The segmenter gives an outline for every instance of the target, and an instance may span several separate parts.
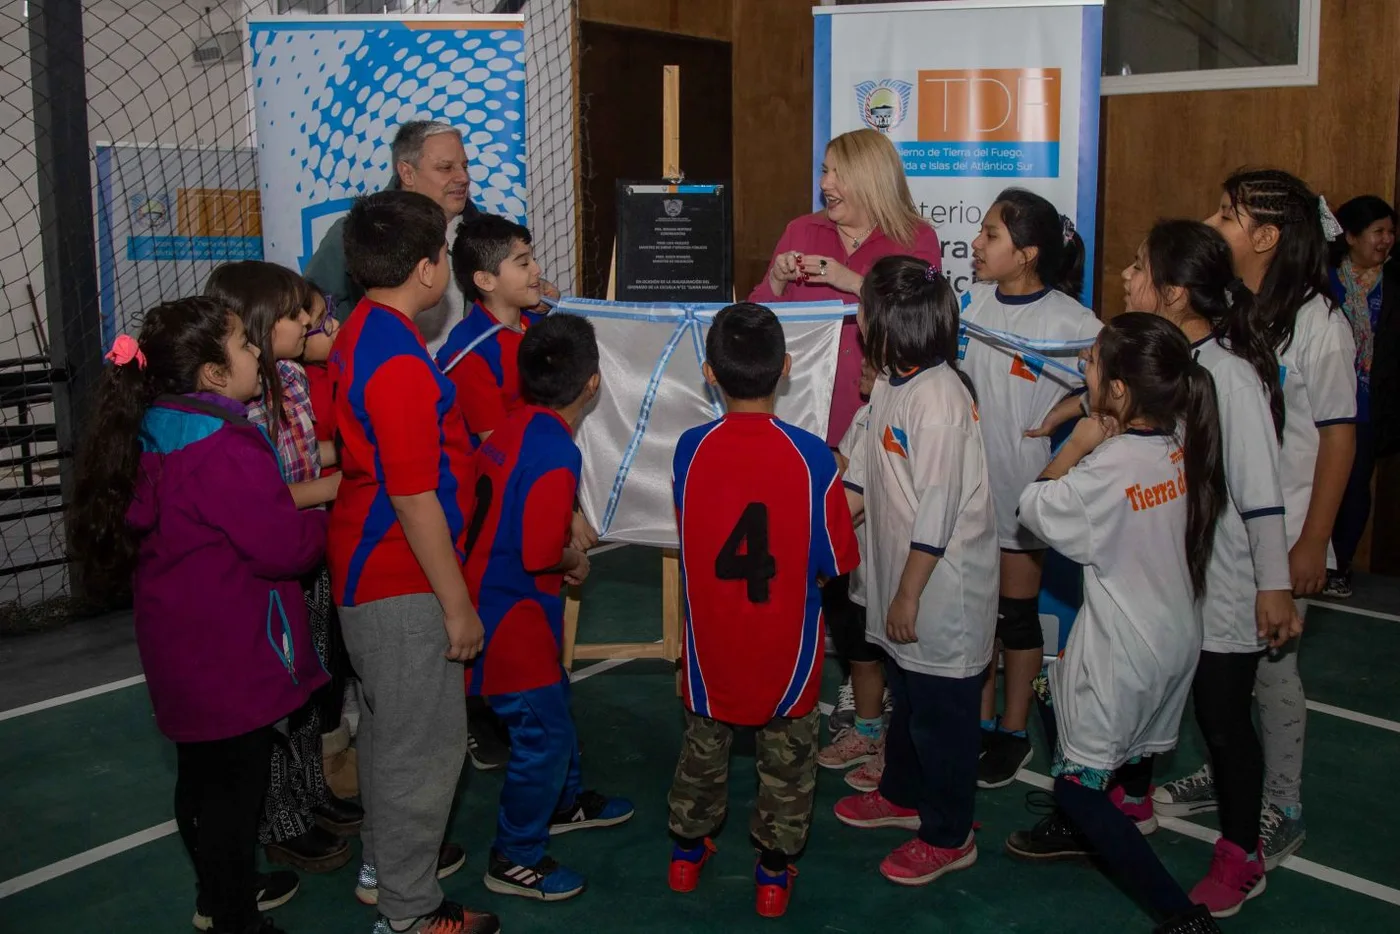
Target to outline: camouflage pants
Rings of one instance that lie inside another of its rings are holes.
[[[809,832],[815,792],[820,715],[816,709],[802,718],[776,718],[756,730],[756,760],[759,788],[749,830],[758,845],[793,857],[803,849]],[[735,726],[687,712],[683,746],[669,797],[669,830],[679,838],[697,839],[714,834],[726,816],[730,752]]]

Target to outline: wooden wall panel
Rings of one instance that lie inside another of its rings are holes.
[[[741,298],[765,275],[770,254],[788,221],[810,210],[812,109],[813,0],[733,0],[733,142],[735,238],[734,256],[736,291]]]
[[[1160,217],[1204,217],[1217,201],[1220,183],[1233,169],[1246,165],[1279,167],[1297,173],[1336,204],[1362,192],[1394,199],[1397,161],[1397,103],[1400,99],[1400,5],[1396,0],[1327,0],[1322,7],[1319,85],[1315,87],[1114,96],[1106,99],[1106,138],[1102,202],[1103,224],[1101,280],[1102,310],[1107,317],[1122,311],[1122,289],[1118,276],[1153,222]]]
[[[732,10],[733,0],[579,0],[579,19],[630,28],[643,29],[695,37],[727,41],[731,38]]]

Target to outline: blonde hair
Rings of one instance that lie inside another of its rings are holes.
[[[841,180],[850,198],[866,211],[870,220],[888,237],[906,248],[912,248],[920,226],[928,226],[915,207],[908,185],[901,158],[895,146],[883,133],[870,129],[861,129],[842,134],[832,139],[827,146],[826,161]]]

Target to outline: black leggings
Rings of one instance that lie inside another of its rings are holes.
[[[207,742],[177,743],[177,777],[174,800],[176,820],[182,841],[193,862],[202,902],[208,906],[217,932],[238,932],[250,927],[258,920],[255,875],[255,856],[263,798],[267,787],[275,728],[268,726],[239,736]]]
[[[823,614],[835,648],[843,676],[849,676],[851,662],[880,662],[884,657],[878,647],[866,641],[866,609],[850,600],[849,592],[850,575],[842,575],[828,581],[822,589]]]
[[[1222,836],[1252,855],[1258,848],[1264,772],[1263,751],[1252,717],[1252,699],[1256,670],[1264,652],[1220,653],[1202,651],[1193,685],[1193,700],[1197,722],[1204,736],[1214,776]]]

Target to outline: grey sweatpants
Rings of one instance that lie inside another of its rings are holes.
[[[436,875],[438,855],[468,746],[463,666],[443,657],[448,646],[440,604],[432,594],[417,594],[378,600],[356,607],[339,607],[346,649],[361,682],[363,701],[357,739],[361,795],[366,817],[360,832],[364,861],[378,869],[379,913],[392,921],[425,916],[437,909],[444,897]]]
[[[1264,796],[1266,803],[1282,808],[1301,805],[1301,782],[1306,723],[1306,701],[1298,667],[1298,653],[1302,638],[1296,638],[1280,649],[1267,652],[1256,670],[1255,693],[1258,708],[1265,767]],[[1297,609],[1300,617],[1305,615],[1306,604],[1298,600]]]

